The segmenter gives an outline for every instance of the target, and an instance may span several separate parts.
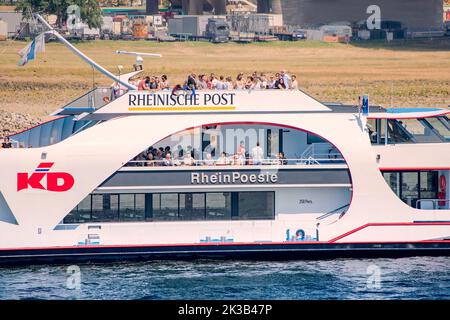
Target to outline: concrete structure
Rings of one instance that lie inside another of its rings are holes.
[[[159,4],[159,0],[146,0],[146,14],[149,15],[154,15],[159,14],[159,10],[158,6]]]
[[[284,23],[288,25],[313,26],[327,24],[339,21],[344,21],[353,22],[365,20],[371,15],[367,13],[368,7],[372,5],[380,6],[381,20],[394,20],[402,22],[402,25],[410,31],[425,31],[442,30],[443,26],[443,0],[331,0],[248,0],[257,5],[257,13],[283,14]],[[226,0],[172,0],[173,5],[182,7],[184,14],[195,15],[203,14],[203,11],[211,11],[213,7],[216,14],[225,14],[226,8]]]
[[[0,19],[7,23],[8,28],[7,31],[8,35],[15,35],[17,32],[21,27],[22,18],[22,14],[18,12],[14,12],[13,11],[9,12],[0,12]]]
[[[257,0],[257,12],[260,13],[264,13],[281,14],[282,12],[282,5],[281,0]]]
[[[282,9],[284,17],[284,22],[289,25],[299,25],[303,26],[312,25],[325,24],[338,21],[347,21],[351,22],[365,20],[371,15],[367,13],[367,8],[371,5],[377,5],[380,7],[382,20],[394,20],[401,21],[403,25],[411,31],[422,31],[441,30],[443,26],[443,0],[336,0],[282,0]]]

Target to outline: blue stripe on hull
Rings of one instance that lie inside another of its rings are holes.
[[[433,242],[373,244],[338,244],[334,243],[306,244],[286,244],[212,245],[172,246],[128,247],[77,247],[60,249],[56,248],[46,249],[0,250],[0,265],[25,264],[43,264],[81,262],[98,262],[132,260],[160,260],[171,259],[181,260],[204,259],[236,259],[269,260],[321,259],[344,258],[367,258],[390,257],[425,256],[450,256],[450,242]]]

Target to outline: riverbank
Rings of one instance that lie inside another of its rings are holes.
[[[332,44],[312,41],[296,42],[255,43],[246,45],[231,43],[218,45],[202,42],[159,43],[144,41],[96,41],[80,42],[75,44],[79,49],[112,72],[118,72],[118,65],[124,65],[122,73],[131,71],[134,57],[114,54],[115,50],[162,53],[164,58],[145,58],[145,74],[167,74],[171,85],[183,82],[189,72],[206,73],[235,77],[239,72],[250,74],[256,71],[271,74],[284,69],[298,77],[301,89],[322,101],[335,101],[354,104],[361,93],[370,94],[372,104],[397,107],[447,107],[450,103],[450,39],[437,40],[378,42],[364,42],[349,44]],[[17,66],[18,57],[17,52],[27,44],[20,41],[7,41],[0,43],[0,110],[21,114],[28,114],[34,121],[48,118],[48,114],[86,92],[95,85],[110,85],[111,81],[93,70],[59,43],[48,43],[45,53],[38,53],[37,59],[22,67]]]

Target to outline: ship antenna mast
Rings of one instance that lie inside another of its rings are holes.
[[[35,13],[34,17],[42,23],[49,29],[49,33],[53,34],[69,49],[94,68],[117,83],[119,83],[125,87],[130,90],[137,90],[137,87],[127,82],[122,80],[107,70],[87,56],[75,47],[60,34],[39,14]]]

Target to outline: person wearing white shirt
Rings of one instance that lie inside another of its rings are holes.
[[[262,148],[261,147],[259,142],[257,142],[256,146],[252,149],[251,154],[253,165],[260,165],[262,164],[264,152]]]
[[[291,79],[291,83],[290,88],[292,90],[299,90],[299,86],[296,75],[292,75]]]

